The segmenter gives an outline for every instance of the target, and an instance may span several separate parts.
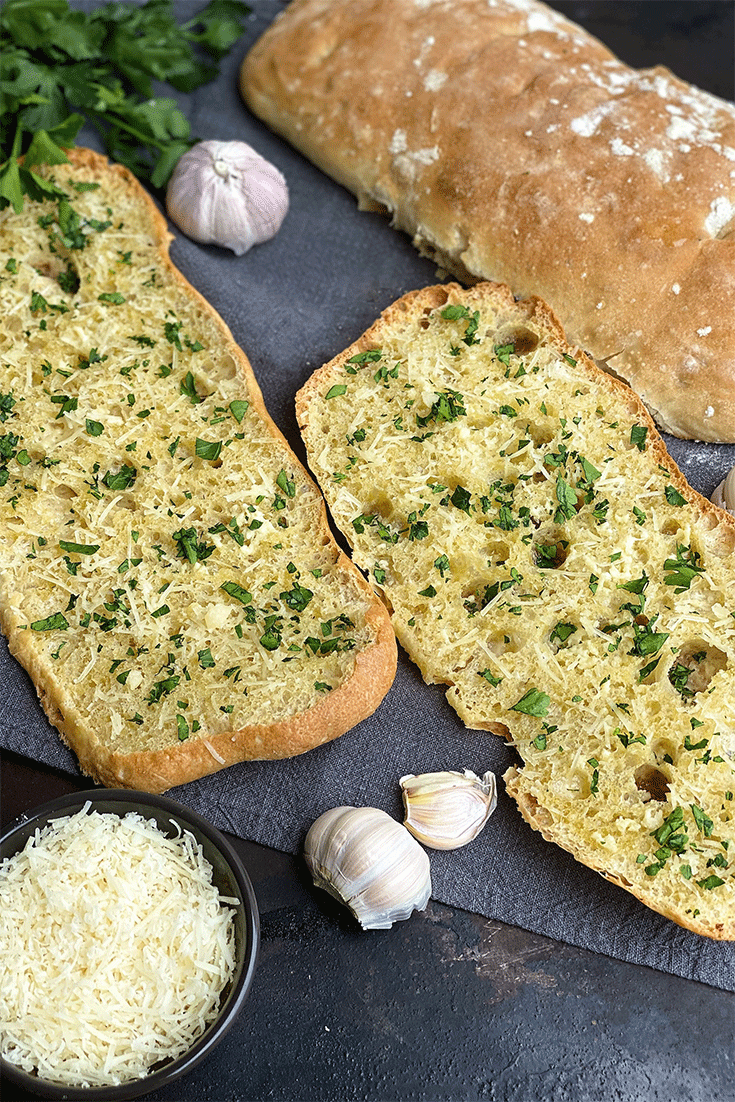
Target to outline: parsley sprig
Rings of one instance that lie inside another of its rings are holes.
[[[167,82],[179,92],[189,92],[217,76],[219,61],[241,35],[248,6],[240,0],[211,0],[199,14],[181,26],[174,20],[172,0],[149,0],[141,6],[128,3],[109,3],[87,13],[70,9],[67,0],[6,0],[0,8],[0,84],[4,101],[0,120],[0,210],[10,205],[20,213],[25,195],[34,201],[65,196],[62,191],[32,169],[39,164],[62,164],[85,120],[101,132],[108,154],[154,187],[164,187],[178,159],[194,143],[189,124],[174,99],[156,96],[153,81]]]

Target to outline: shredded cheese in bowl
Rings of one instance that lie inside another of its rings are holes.
[[[2,1056],[13,1065],[56,1085],[105,1088],[145,1077],[155,1065],[185,1054],[219,1014],[221,996],[235,968],[234,898],[222,898],[212,880],[213,871],[194,835],[179,828],[171,838],[152,821],[133,811],[123,815],[98,812],[87,802],[80,811],[53,820],[30,837],[23,848],[0,864],[0,1024]]]

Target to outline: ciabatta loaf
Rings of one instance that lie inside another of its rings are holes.
[[[32,676],[48,715],[78,757],[82,768],[103,784],[161,791],[244,759],[291,757],[343,733],[374,710],[394,679],[396,641],[382,605],[328,533],[322,497],[267,414],[253,371],[222,320],[169,262],[167,224],[129,172],[88,151],[75,150],[52,174],[69,199],[27,204],[21,215],[9,208],[0,214],[0,614],[11,650]]]
[[[506,774],[506,785],[530,825],[651,907],[696,932],[735,940],[735,520],[693,492],[671,460],[643,405],[625,385],[601,372],[566,340],[553,314],[540,300],[517,302],[505,287],[480,283],[469,291],[450,284],[413,293],[394,303],[359,341],[313,375],[298,394],[297,411],[309,459],[337,524],[354,546],[354,559],[384,597],[399,639],[428,682],[445,683],[449,700],[467,726],[500,734],[513,743],[523,763]]]
[[[636,388],[663,428],[677,435],[713,441],[735,441],[735,106],[698,90],[661,68],[638,72],[619,62],[599,41],[542,3],[526,0],[294,0],[247,55],[241,74],[241,91],[252,110],[326,172],[357,195],[362,207],[385,209],[422,252],[464,281],[479,277],[506,283],[519,295],[537,294],[552,306],[569,337]]]

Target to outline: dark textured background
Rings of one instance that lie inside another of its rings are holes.
[[[658,1099],[668,1102],[731,1099],[733,999],[723,988],[735,987],[734,947],[700,939],[650,912],[532,832],[500,789],[498,809],[476,844],[451,854],[432,853],[434,898],[426,913],[384,934],[363,934],[331,900],[309,888],[298,854],[307,825],[323,810],[338,803],[372,804],[400,814],[397,780],[403,773],[435,768],[506,769],[512,752],[486,734],[465,731],[438,687],[427,687],[403,654],[396,683],[376,715],[336,742],[292,762],[244,764],[170,793],[243,840],[264,917],[261,966],[242,1022],[217,1055],[165,1099],[428,1099]],[[354,200],[250,116],[236,94],[237,69],[246,50],[283,5],[273,0],[251,0],[254,11],[242,42],[225,61],[219,81],[181,100],[199,138],[246,139],[283,171],[290,185],[291,209],[278,237],[241,258],[176,237],[171,256],[190,281],[218,309],[249,356],[272,416],[303,459],[293,408],[294,393],[313,370],[357,337],[384,307],[408,289],[435,282],[435,269],[379,216],[357,212]],[[585,25],[632,65],[667,63],[679,76],[733,99],[733,6],[730,0],[598,0],[551,5]],[[3,819],[81,781],[72,758],[44,719],[27,678],[1,648],[0,679],[4,692],[0,745],[14,752],[3,756]],[[707,495],[735,460],[735,448],[666,442],[692,484]],[[202,5],[176,3],[183,18]],[[52,767],[33,767],[16,753]]]

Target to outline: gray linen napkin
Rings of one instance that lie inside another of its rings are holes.
[[[434,266],[418,257],[407,240],[392,230],[381,216],[357,212],[355,200],[251,117],[237,93],[237,70],[247,48],[284,5],[276,0],[249,0],[254,11],[242,41],[225,61],[218,81],[191,95],[178,97],[199,137],[247,141],[280,168],[290,184],[291,208],[278,237],[239,258],[223,250],[199,246],[177,233],[171,257],[187,278],[219,311],[252,363],[270,413],[303,461],[305,457],[296,424],[293,396],[311,372],[358,337],[384,308],[406,291],[438,281]],[[425,686],[415,666],[400,652],[397,679],[376,714],[338,740],[293,760],[271,763],[244,763],[169,793],[235,835],[296,854],[312,821],[326,809],[341,804],[378,806],[401,818],[399,779],[404,773],[469,768],[480,774],[491,768],[500,776],[515,757],[498,737],[465,729],[437,686]],[[434,898],[568,943],[735,991],[735,945],[700,938],[653,913],[529,829],[499,783],[498,808],[477,840],[460,851],[431,853]],[[9,655],[4,640],[0,640],[0,746],[71,773],[78,772],[75,759],[46,720],[27,675]],[[735,449],[668,440],[672,453],[695,488],[708,495],[735,461]],[[176,12],[183,20],[202,6],[177,2]],[[100,149],[98,140],[85,130],[79,141]]]

